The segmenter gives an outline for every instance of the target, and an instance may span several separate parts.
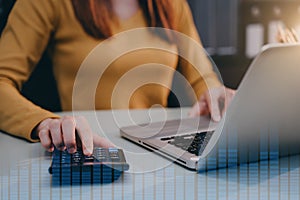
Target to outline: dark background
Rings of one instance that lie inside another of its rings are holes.
[[[297,25],[298,21],[300,26],[300,0],[267,0],[263,1],[237,0],[188,0],[191,7],[196,25],[204,46],[209,54],[211,55],[219,70],[222,78],[225,85],[231,88],[237,88],[252,59],[245,55],[246,28],[248,24],[260,24],[265,28],[264,37],[264,43],[268,42],[268,25],[271,20],[281,20],[290,27]],[[51,65],[51,61],[44,55],[28,81],[24,86],[22,90],[23,95],[35,103],[46,109],[53,111],[60,111],[61,109],[55,82],[52,71]],[[7,17],[15,1],[16,0],[0,0],[0,31],[1,33],[5,25]],[[169,98],[169,107],[179,106],[176,97],[171,94]],[[274,11],[280,9],[280,14]]]

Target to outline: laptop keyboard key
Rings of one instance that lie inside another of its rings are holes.
[[[199,133],[195,133],[182,136],[178,136],[162,138],[161,140],[164,141],[168,141],[168,144],[173,145],[183,150],[187,151],[192,154],[199,156],[203,150],[204,149],[203,146],[205,147],[213,132],[201,132]]]

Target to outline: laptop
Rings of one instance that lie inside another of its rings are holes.
[[[187,168],[199,171],[203,171],[227,167],[247,163],[270,159],[278,159],[279,157],[292,155],[300,153],[300,48],[300,44],[280,44],[265,46],[253,61],[247,71],[237,90],[236,94],[225,114],[219,123],[215,123],[207,116],[166,121],[123,127],[120,130],[121,136],[180,164]]]

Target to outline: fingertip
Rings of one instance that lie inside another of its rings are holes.
[[[219,122],[221,120],[221,116],[219,115],[215,115],[213,118],[214,121]]]
[[[64,144],[58,144],[60,145],[56,145],[56,148],[60,151],[64,151],[66,148]]]
[[[94,146],[93,144],[93,140],[83,140],[81,141],[82,149],[84,154],[89,156],[92,155]]]
[[[83,153],[88,156],[91,156],[93,153],[93,144],[92,144],[88,146],[82,145],[84,146],[83,149]]]
[[[90,156],[94,153],[93,152],[91,149],[87,149],[87,148],[83,151],[86,156]]]
[[[54,147],[53,146],[49,148],[48,151],[49,152],[53,152],[54,151]]]
[[[77,151],[76,147],[70,147],[69,149],[68,147],[68,152],[71,154],[75,153]]]

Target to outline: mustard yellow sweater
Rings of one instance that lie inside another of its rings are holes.
[[[35,105],[22,96],[19,92],[23,84],[28,78],[44,51],[48,51],[53,63],[53,68],[63,110],[72,110],[72,97],[73,87],[77,72],[87,55],[102,41],[93,38],[86,34],[75,16],[70,0],[17,0],[15,5],[9,17],[7,25],[0,40],[0,129],[10,134],[33,141],[30,136],[33,129],[44,119],[58,116]],[[155,104],[166,106],[170,87],[172,82],[173,72],[169,70],[161,70],[160,66],[167,66],[173,69],[178,68],[190,83],[198,96],[209,87],[219,86],[220,84],[206,57],[200,54],[203,64],[200,75],[194,67],[175,54],[166,51],[155,49],[142,49],[129,52],[116,58],[105,71],[98,83],[99,84],[95,93],[95,109],[147,108]],[[178,31],[185,34],[195,40],[200,44],[200,40],[195,28],[191,13],[185,0],[174,0],[178,25]],[[140,27],[146,27],[146,21],[140,9],[135,15],[126,20],[121,20],[111,25],[114,34]],[[141,38],[149,43],[160,42],[163,47],[180,51],[180,47],[166,42],[150,32]],[[153,79],[152,83],[142,84],[133,89],[132,84],[135,75],[142,79]],[[102,55],[98,59],[110,57],[113,52],[109,50]],[[138,66],[144,66],[145,70],[135,70]],[[88,107],[77,105],[81,109],[91,109]],[[113,90],[120,92],[114,97]],[[135,74],[134,76],[123,76],[127,74]]]

